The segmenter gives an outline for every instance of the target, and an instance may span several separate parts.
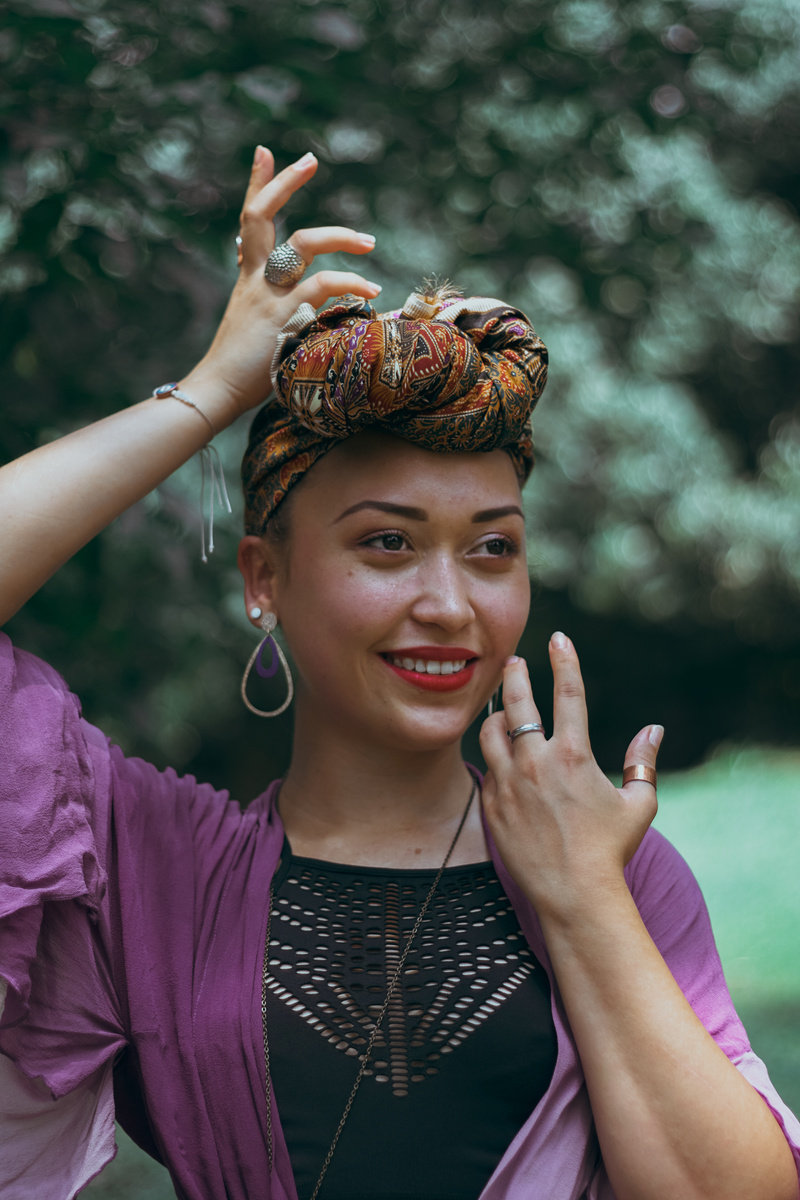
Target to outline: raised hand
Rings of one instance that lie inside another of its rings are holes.
[[[554,679],[554,731],[550,738],[537,731],[524,733],[511,742],[506,732],[540,720],[524,660],[514,657],[506,663],[503,684],[504,710],[487,719],[481,731],[481,747],[490,770],[483,788],[483,803],[491,830],[506,867],[543,916],[569,919],[585,906],[602,902],[603,892],[626,887],[622,870],[637,849],[657,810],[655,786],[637,780],[617,789],[598,767],[591,749],[583,683],[577,655],[571,642],[561,634],[554,634],[549,647]],[[643,728],[629,745],[624,765],[643,764],[653,768],[663,730],[657,724]]]
[[[271,389],[269,369],[279,330],[304,301],[316,309],[329,298],[349,292],[370,299],[377,297],[381,287],[352,272],[324,271],[305,276],[293,286],[281,287],[268,282],[264,275],[265,264],[276,243],[274,219],[292,195],[313,176],[319,163],[310,153],[275,176],[273,155],[265,147],[257,148],[241,215],[240,275],[211,348],[184,383],[189,394],[195,383],[205,391],[210,385],[224,393],[236,416],[261,403]],[[316,256],[341,251],[353,254],[366,254],[375,246],[374,236],[341,227],[324,227],[294,231],[287,239],[309,267]]]
[[[280,328],[304,301],[317,308],[328,298],[348,291],[367,298],[375,297],[381,288],[356,274],[326,271],[304,278],[292,287],[276,287],[265,280],[264,267],[275,242],[274,218],[292,194],[312,177],[318,165],[312,154],[275,176],[272,154],[258,147],[241,217],[242,259],[240,272],[221,324],[205,357],[179,384],[193,406],[168,398],[150,398],[34,450],[0,470],[0,624],[4,623],[75,552],[129,506],[153,489],[208,441],[210,427],[219,431],[265,398],[271,389],[270,366]],[[327,228],[295,231],[289,241],[309,265],[316,255],[337,251],[361,254],[371,251],[375,239],[348,229]]]

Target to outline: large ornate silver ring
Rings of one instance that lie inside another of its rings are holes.
[[[544,732],[544,728],[542,724],[536,722],[523,724],[512,730],[508,731],[507,735],[512,743],[520,736],[527,733],[536,732]]]
[[[278,286],[289,287],[299,282],[302,278],[308,265],[295,248],[289,243],[285,243],[276,247],[268,257],[264,272],[265,278],[271,283]]]

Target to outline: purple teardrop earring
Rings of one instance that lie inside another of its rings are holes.
[[[268,679],[272,678],[277,674],[279,663],[275,640],[269,634],[260,644],[258,653],[255,662],[255,668],[257,673],[261,678]],[[267,645],[270,647],[271,657],[270,665],[266,668],[263,663],[264,651]]]
[[[280,715],[287,709],[293,698],[294,687],[289,665],[281,648],[272,635],[278,623],[274,613],[263,613],[259,607],[255,606],[248,613],[253,620],[258,620],[259,626],[266,635],[252,653],[245,669],[241,686],[242,699],[247,708],[256,715],[268,718]],[[246,689],[250,673],[254,665],[259,676],[265,679],[273,678],[277,672],[279,663],[283,668],[287,683],[287,695],[282,705],[274,710],[266,712],[255,707],[248,699]],[[268,643],[271,655],[269,666],[263,666],[263,652]]]

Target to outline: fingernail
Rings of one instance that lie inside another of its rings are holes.
[[[650,744],[657,748],[659,747],[663,737],[664,731],[664,727],[660,725],[656,724],[650,726],[648,737]]]
[[[561,632],[554,632],[551,638],[551,643],[553,647],[559,650],[563,650],[567,644],[567,637]]]
[[[375,236],[369,234],[363,233],[359,233],[358,236],[361,241],[370,245],[374,245],[376,240]]]
[[[315,156],[312,152],[308,152],[300,159],[293,164],[294,168],[298,170],[302,170],[309,166],[312,163],[316,161]]]
[[[367,281],[369,286],[376,295],[382,291],[382,285],[371,281]]]
[[[513,655],[508,657],[505,661],[505,666],[508,666],[516,664],[522,661],[521,656]]]
[[[260,165],[263,161],[266,153],[265,147],[259,144],[256,148],[254,157],[254,161],[256,165]]]

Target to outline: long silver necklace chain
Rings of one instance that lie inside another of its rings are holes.
[[[467,819],[478,787],[477,780],[473,780],[470,796],[452,841],[414,924],[388,987],[385,999],[376,1018],[367,1047],[361,1058],[359,1070],[324,1162],[310,1200],[316,1200],[370,1059],[374,1044],[396,987],[400,981],[406,960],[443,873],[448,864]],[[268,965],[272,917],[274,902],[274,888],[271,883],[269,897],[269,906],[262,974],[262,992],[261,1003],[266,1081],[266,1125],[269,1174],[273,1174],[274,1156],[272,1118],[272,1095],[269,1045],[267,1027],[267,1000],[269,969]]]

